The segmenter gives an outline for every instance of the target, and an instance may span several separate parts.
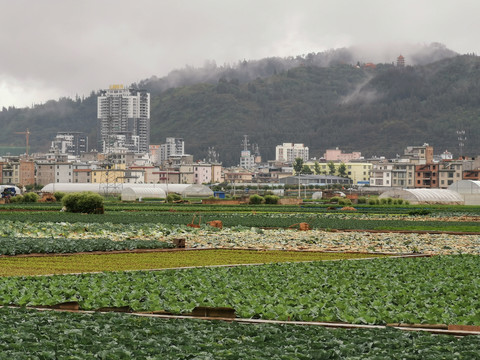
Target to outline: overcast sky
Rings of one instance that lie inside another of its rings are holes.
[[[130,84],[154,75],[161,77],[172,71],[187,66],[202,67],[206,61],[215,61],[217,65],[234,64],[239,60],[251,60],[274,56],[292,56],[356,45],[375,46],[379,52],[386,45],[405,43],[418,44],[439,42],[460,53],[480,53],[480,41],[479,0],[362,0],[134,0],[0,0],[0,106],[28,106],[64,96],[87,95],[93,90],[106,88],[111,84]]]

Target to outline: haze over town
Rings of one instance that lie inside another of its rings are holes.
[[[0,45],[3,51],[0,60],[0,106],[24,107],[65,96],[87,95],[91,92],[117,83],[130,84],[154,75],[160,77],[167,75],[170,71],[187,66],[202,67],[206,64],[235,64],[244,59],[250,60],[275,56],[284,57],[324,51],[329,49],[356,46],[360,61],[391,62],[400,53],[408,53],[409,47],[438,42],[461,54],[479,52],[476,36],[480,29],[477,19],[480,3],[472,0],[450,1],[417,1],[387,2],[380,0],[369,0],[361,2],[300,0],[296,2],[266,0],[261,2],[249,0],[239,2],[215,0],[203,1],[164,1],[142,0],[135,2],[106,0],[101,2],[89,0],[80,2],[49,0],[39,2],[24,0],[14,1],[0,0],[3,16],[0,26]]]

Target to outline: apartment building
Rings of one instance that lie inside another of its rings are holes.
[[[109,153],[118,149],[124,149],[136,152],[148,153],[149,150],[150,136],[150,95],[147,91],[130,88],[126,88],[122,85],[111,85],[108,90],[101,91],[97,101],[97,117],[99,121],[100,147],[103,153]]]
[[[281,145],[276,145],[276,156],[275,161],[277,162],[290,163],[294,162],[296,158],[300,158],[304,161],[309,161],[309,148],[302,143],[284,143]]]

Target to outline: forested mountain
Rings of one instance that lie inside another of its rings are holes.
[[[205,158],[208,147],[214,146],[225,166],[238,163],[243,135],[247,134],[251,143],[258,143],[263,159],[274,159],[275,146],[284,142],[302,142],[309,146],[312,156],[321,156],[326,149],[337,146],[347,151],[357,150],[367,155],[380,155],[393,156],[409,145],[420,145],[426,142],[434,146],[437,153],[447,149],[458,156],[458,145],[456,130],[465,130],[467,138],[464,153],[478,156],[480,140],[480,58],[472,55],[450,57],[427,64],[398,68],[391,63],[377,64],[376,68],[356,66],[356,60],[338,51],[328,62],[315,64],[322,56],[315,54],[287,60],[297,62],[294,67],[281,67],[272,59],[266,59],[264,63],[250,64],[246,62],[222,71],[215,67],[206,80],[208,72],[204,67],[201,75],[192,68],[178,73],[176,87],[170,78],[144,80],[135,85],[151,91],[151,144],[163,143],[166,137],[184,137],[187,151],[199,159]],[[32,109],[4,109],[0,114],[1,125],[0,144],[21,146],[26,139],[13,133],[30,128],[32,150],[46,150],[57,131],[85,131],[89,133],[91,147],[96,147],[96,95],[93,93],[85,99],[63,99],[36,106]],[[443,56],[429,53],[431,59]],[[191,71],[192,78],[186,76]]]

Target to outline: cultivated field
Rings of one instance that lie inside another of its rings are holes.
[[[480,325],[480,212],[478,208],[461,206],[357,206],[352,210],[316,205],[284,206],[231,206],[146,203],[128,204],[109,202],[103,215],[60,213],[58,204],[6,205],[0,210],[0,305],[6,306],[0,312],[0,358],[122,359],[133,358],[172,359],[183,358],[218,359],[421,358],[478,358],[479,336],[453,337],[465,330],[474,335]],[[433,330],[444,335],[393,329],[407,326]],[[221,221],[220,228],[209,225],[210,221]],[[75,312],[62,312],[55,308],[72,308]],[[228,323],[211,317],[229,318]],[[184,242],[185,248],[174,248]]]

